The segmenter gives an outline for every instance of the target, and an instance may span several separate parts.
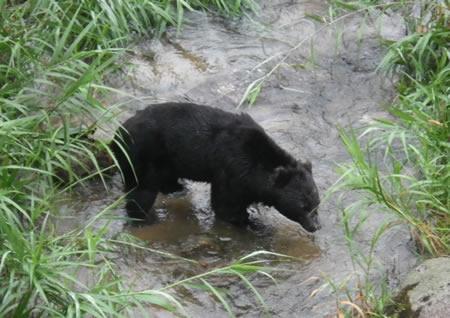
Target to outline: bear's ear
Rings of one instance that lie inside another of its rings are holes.
[[[300,161],[297,161],[297,168],[301,173],[302,169],[302,168],[307,170],[310,173],[312,173],[312,163],[308,160],[307,160],[304,162]]]
[[[274,183],[275,187],[282,188],[288,184],[288,183],[291,179],[293,174],[291,170],[281,166],[277,167],[274,171]]]
[[[306,169],[307,170],[311,173],[312,173],[312,165],[311,161],[307,160],[303,163],[303,165]]]

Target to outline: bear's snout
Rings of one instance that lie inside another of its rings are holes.
[[[303,228],[307,231],[313,233],[311,232],[315,232],[321,229],[322,226],[321,225],[319,222],[316,222],[312,221],[314,222],[309,222],[306,224],[302,224]]]

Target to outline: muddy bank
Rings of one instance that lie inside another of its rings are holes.
[[[239,110],[249,112],[277,142],[297,158],[312,160],[316,182],[322,195],[337,179],[336,164],[349,160],[338,138],[337,126],[362,126],[375,117],[386,116],[383,107],[393,95],[392,84],[374,71],[383,53],[379,43],[379,35],[389,38],[401,36],[405,29],[396,16],[382,18],[382,26],[355,16],[314,35],[312,44],[306,40],[323,26],[305,18],[307,13],[326,14],[326,5],[321,1],[278,1],[262,1],[258,17],[229,20],[203,13],[189,13],[181,34],[172,29],[161,39],[139,43],[128,57],[129,67],[111,82],[127,94],[110,96],[110,103],[123,103],[120,118],[124,120],[149,103],[163,101],[190,101],[235,111],[247,86],[254,80],[266,74],[279,59],[257,66],[263,61],[275,54],[287,51],[303,40],[305,44],[291,54],[277,71],[265,82],[255,105],[251,108],[243,107]],[[111,236],[126,230],[147,241],[149,246],[201,261],[204,267],[167,260],[151,253],[126,251],[115,261],[130,285],[137,289],[156,288],[208,268],[225,263],[256,249],[266,249],[304,259],[279,266],[286,271],[275,275],[280,278],[277,286],[262,277],[252,279],[276,317],[322,317],[335,314],[335,299],[330,290],[323,287],[327,278],[340,281],[355,274],[340,224],[342,207],[358,198],[358,194],[348,194],[342,200],[333,195],[320,206],[320,217],[323,228],[310,239],[298,225],[284,218],[271,208],[259,206],[252,208],[252,215],[264,226],[254,229],[240,229],[216,221],[209,205],[209,185],[188,183],[186,193],[159,199],[157,211],[162,223],[137,229],[125,227],[122,220],[111,222]],[[373,279],[388,272],[394,285],[399,275],[412,267],[416,261],[408,246],[409,236],[405,229],[395,228],[386,235],[377,251],[380,266]],[[109,191],[105,192],[100,184],[81,190],[79,197],[68,199],[63,215],[74,214],[80,225],[121,195],[120,181],[117,175],[109,185]],[[182,299],[188,313],[195,317],[226,317],[226,311],[208,294],[197,292],[184,292]],[[218,282],[229,290],[233,308],[239,316],[259,317],[261,312],[252,295],[239,283]],[[371,216],[357,239],[368,247],[374,230],[386,217],[378,213]],[[61,229],[74,226],[73,218],[64,218],[59,223]],[[98,131],[98,138],[109,138],[111,131]],[[121,207],[112,211],[113,215],[125,215]],[[342,35],[342,41],[337,41],[337,33]]]

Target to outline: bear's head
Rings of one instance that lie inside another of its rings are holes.
[[[310,232],[314,232],[320,228],[318,217],[318,208],[320,200],[318,191],[312,176],[312,164],[308,161],[304,163],[299,162],[294,166],[282,166],[278,167],[273,171],[271,179],[272,197],[272,205],[282,214],[291,220],[301,224],[304,229]]]

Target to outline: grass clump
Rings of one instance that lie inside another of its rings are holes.
[[[450,124],[449,120],[450,54],[448,44],[450,40],[450,32],[448,26],[449,12],[442,6],[433,6],[423,13],[435,18],[424,27],[415,26],[410,35],[391,45],[379,68],[386,73],[399,75],[397,86],[398,96],[389,110],[395,120],[385,119],[377,120],[361,134],[366,141],[363,146],[354,133],[342,131],[342,139],[354,162],[346,168],[344,180],[345,186],[354,189],[361,189],[370,196],[371,201],[379,204],[394,212],[409,225],[418,245],[419,251],[431,255],[450,254],[450,239],[449,235],[450,221],[450,170],[449,159],[450,147],[449,140]],[[427,31],[420,33],[415,30]]]
[[[55,317],[110,317],[123,316],[130,308],[151,304],[173,311],[183,312],[180,303],[165,290],[132,291],[122,283],[108,256],[117,250],[117,243],[105,238],[106,227],[94,230],[90,221],[82,230],[61,235],[54,232],[49,218],[55,211],[55,199],[76,184],[95,175],[103,178],[104,168],[97,162],[96,155],[99,148],[108,150],[107,145],[88,139],[98,123],[115,120],[101,99],[110,89],[101,82],[104,76],[118,67],[118,60],[128,44],[138,37],[159,35],[170,25],[182,25],[184,10],[211,9],[227,15],[238,15],[246,8],[253,8],[254,4],[251,0],[240,1],[160,0],[106,1],[70,0],[0,1],[0,149],[0,286],[0,317],[50,316]],[[242,260],[225,270],[234,273],[247,285],[246,275],[263,270],[262,266]],[[217,292],[204,274],[201,278],[211,293]],[[80,279],[84,271],[89,279],[83,283]],[[240,271],[244,264],[251,266]],[[217,270],[213,274],[223,273]]]
[[[347,299],[341,303],[342,315],[382,317],[392,316],[400,305],[393,305],[392,295],[387,286],[387,277],[375,284],[369,278],[374,262],[374,248],[380,237],[392,227],[400,223],[407,225],[416,244],[417,252],[424,257],[450,255],[450,54],[449,7],[445,1],[422,1],[413,3],[403,2],[386,4],[390,9],[403,13],[409,34],[396,42],[389,42],[388,50],[379,67],[379,71],[396,77],[397,96],[388,110],[392,118],[377,119],[359,132],[341,129],[341,138],[353,162],[341,167],[342,178],[339,187],[349,190],[358,190],[364,198],[345,209],[343,221],[344,230],[353,260],[364,272],[363,279],[358,280],[355,294],[346,289]],[[375,234],[369,252],[359,246],[355,235],[360,229],[369,208],[385,213],[394,213],[396,220],[382,225]],[[350,2],[332,1],[334,8],[353,9],[367,6],[367,10],[373,10],[375,5],[381,10],[380,4],[364,1]]]

